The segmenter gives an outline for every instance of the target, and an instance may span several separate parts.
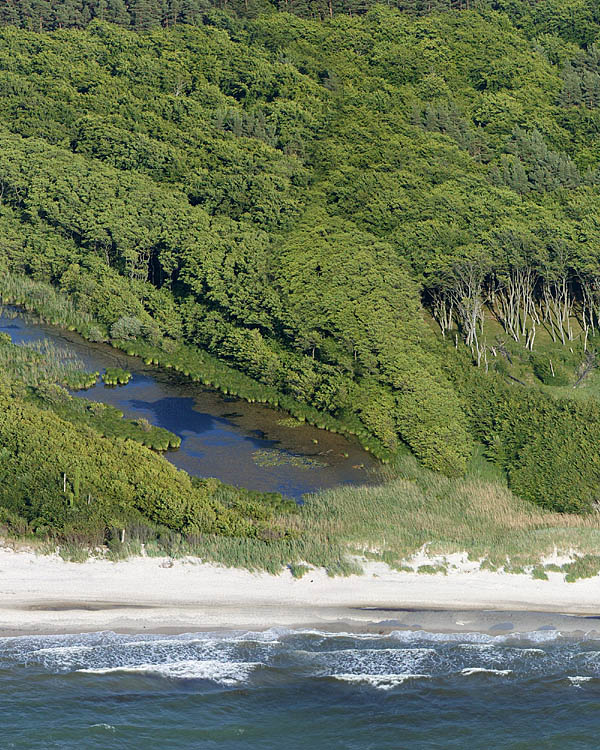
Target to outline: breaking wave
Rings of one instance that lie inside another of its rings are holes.
[[[112,667],[80,669],[76,672],[98,675],[103,675],[119,673],[129,673],[163,677],[171,679],[194,680],[208,680],[224,686],[234,686],[246,682],[250,674],[257,668],[263,665],[259,662],[254,663],[242,662],[225,662],[213,660],[198,661],[190,660],[185,661]]]

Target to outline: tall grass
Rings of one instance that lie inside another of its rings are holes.
[[[399,568],[406,559],[426,545],[429,555],[444,555],[465,551],[472,560],[485,560],[489,567],[502,567],[516,572],[539,565],[541,559],[556,551],[586,556],[587,570],[595,565],[596,572],[600,571],[600,516],[552,513],[521,500],[502,484],[476,478],[450,479],[424,469],[412,457],[403,457],[395,468],[398,476],[378,486],[340,487],[309,496],[297,523],[300,539],[287,543],[287,563],[306,562],[322,566],[333,572],[347,572],[356,566],[358,556],[381,560]],[[225,550],[206,549],[207,554],[226,562]],[[240,547],[236,551],[236,565],[244,561]],[[247,549],[250,561],[255,550]],[[575,575],[567,565],[565,572]]]
[[[562,568],[568,580],[600,573],[600,516],[552,513],[522,501],[501,484],[475,478],[449,479],[419,467],[411,457],[401,459],[395,468],[397,476],[378,486],[340,487],[308,496],[301,512],[275,519],[273,539],[182,535],[171,531],[146,529],[141,533],[134,528],[127,530],[125,545],[111,547],[111,557],[125,557],[139,552],[142,542],[148,555],[194,556],[228,566],[279,573],[286,566],[293,571],[302,570],[302,564],[325,568],[331,575],[359,573],[365,559],[384,561],[393,567],[402,568],[409,557],[425,546],[430,555],[448,555],[456,552],[467,553],[470,559],[484,561],[484,566],[493,569],[500,567],[513,572],[528,570],[538,577],[546,576],[540,560],[556,552],[575,553],[579,558]],[[291,534],[277,538],[278,525],[291,530]],[[441,568],[434,565],[428,572],[436,572]],[[73,556],[72,544],[68,555]]]
[[[65,385],[89,383],[91,385],[97,380],[97,373],[87,373],[83,362],[71,352],[55,345],[47,339],[31,342],[21,346],[13,346],[10,337],[6,334],[0,334],[0,371],[5,374],[17,378],[28,386],[35,387],[46,382],[59,383]]]
[[[420,468],[413,458],[402,458],[397,468],[398,476],[379,486],[358,488],[342,487],[315,495],[307,503],[307,529],[317,531],[324,538],[333,538],[347,545],[347,549],[396,564],[426,545],[430,554],[446,554],[465,551],[474,559],[487,559],[493,566],[506,565],[513,569],[539,563],[540,558],[553,552],[575,550],[582,554],[594,554],[600,547],[600,516],[552,513],[521,500],[502,484],[474,478],[449,479]]]
[[[70,330],[87,331],[93,323],[91,316],[76,309],[70,299],[57,291],[48,284],[23,276],[5,272],[0,275],[0,298],[5,305],[15,305],[23,308],[29,312],[34,312],[47,322]]]

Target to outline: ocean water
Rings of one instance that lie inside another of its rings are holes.
[[[192,633],[181,635],[119,635],[111,632],[56,636],[26,636],[0,639],[0,747],[27,750],[113,748],[133,750],[255,749],[316,750],[491,749],[522,750],[596,748],[600,745],[600,639],[565,636],[556,631],[542,630],[521,635],[449,634],[397,631],[382,635],[272,629],[264,632]]]

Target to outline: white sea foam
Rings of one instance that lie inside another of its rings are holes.
[[[270,644],[275,644],[279,643],[281,637],[299,632],[285,628],[273,627],[263,631],[248,631],[241,633],[224,635],[224,639],[231,642],[256,642]]]
[[[241,644],[246,643],[254,643],[264,645],[275,645],[280,643],[280,640],[276,639],[269,640],[265,638],[259,638],[241,637],[239,638],[235,638],[227,639],[227,643]]]
[[[17,658],[24,663],[36,663],[53,672],[60,672],[69,671],[75,666],[80,666],[92,662],[98,657],[99,647],[94,646],[76,645],[58,646],[41,648],[30,651],[20,650]]]
[[[523,640],[538,643],[552,642],[558,640],[564,636],[559,630],[538,630],[519,634],[517,640]],[[510,640],[514,639],[514,635],[512,638],[509,634],[508,636],[504,636],[505,640]]]
[[[362,658],[370,656],[379,656],[390,655],[397,658],[422,657],[426,655],[439,653],[434,648],[426,647],[415,647],[413,648],[362,648],[334,649],[323,652],[304,652],[317,655],[318,653],[319,658],[325,655],[344,656],[356,655]]]
[[[212,633],[192,633],[180,635],[176,637],[158,638],[149,637],[142,640],[125,641],[120,645],[130,648],[165,646],[183,646],[198,645],[207,646],[212,645],[244,643],[275,644],[281,643],[278,636],[281,632],[274,629],[270,629],[266,631],[218,634]],[[285,635],[294,631],[285,631]]]
[[[226,686],[233,686],[245,682],[256,668],[262,666],[262,662],[226,662],[215,660],[200,661],[196,660],[184,660],[184,661],[95,668],[88,668],[76,670],[80,673],[103,675],[114,673],[128,673],[160,676],[171,679],[200,680],[208,680]]]
[[[428,672],[435,668],[435,663],[439,660],[435,649],[420,647],[416,648],[399,648],[363,649],[353,648],[342,650],[310,652],[295,652],[316,668],[315,676],[328,676],[332,673],[355,674],[400,674]]]
[[[567,678],[573,686],[578,687],[582,684],[590,681],[595,678],[588,676],[568,676]]]
[[[356,674],[346,673],[327,675],[337,680],[352,684],[364,684],[379,690],[389,690],[411,680],[429,679],[432,675],[422,674],[368,674],[364,673]]]
[[[493,635],[477,632],[455,633],[440,633],[424,631],[393,631],[387,636],[401,642],[412,642],[416,640],[436,643],[455,642],[463,644],[489,645],[510,643],[515,641],[536,642],[542,643],[557,640],[562,636],[559,630],[550,631],[535,631],[497,635]]]
[[[519,655],[526,654],[546,655],[546,653],[543,649],[537,648],[518,648],[516,650]]]
[[[503,646],[503,644],[493,643],[460,643],[457,648],[486,655],[492,653],[508,653],[510,652],[518,655],[531,654],[540,654],[545,655],[547,652],[540,648],[531,647],[509,646],[504,646],[501,650],[496,647],[499,645]]]
[[[153,649],[183,647],[199,647],[203,649],[211,648],[221,643],[215,639],[204,638],[188,639],[160,639],[152,640],[130,641],[118,644],[119,647],[128,648],[140,648]],[[230,641],[224,642],[229,643]]]
[[[482,645],[478,644],[458,644],[457,647],[451,646],[451,651],[441,652],[439,657],[448,664],[449,671],[457,672],[461,666],[467,669],[474,667],[489,670],[511,670],[519,674],[525,672],[538,674],[549,668],[551,664],[564,661],[564,654],[558,654],[553,650],[546,651],[538,648],[523,647],[498,643]]]
[[[463,668],[460,673],[464,676],[469,676],[477,674],[492,674],[500,676],[506,676],[512,674],[513,670],[509,669],[496,669],[477,667],[471,667],[467,668]]]
[[[89,727],[91,728],[102,729],[109,731],[113,733],[116,732],[116,728],[112,725],[105,723],[98,723],[97,724],[93,724]]]
[[[344,638],[350,638],[354,640],[373,640],[384,639],[390,636],[388,634],[372,633],[356,633],[345,631],[334,632],[330,631],[324,631],[313,629],[300,629],[296,630],[289,630],[284,633],[288,635],[315,636],[327,639]],[[414,636],[414,631],[407,631],[413,634]]]
[[[61,646],[42,648],[30,652],[31,656],[65,656],[79,654],[94,651],[96,647],[81,645],[74,645],[70,646]]]
[[[247,680],[257,664],[270,664],[276,655],[284,652],[305,677],[343,679],[348,674],[347,682],[380,682],[379,689],[389,689],[391,680],[398,684],[406,680],[406,675],[431,675],[443,678],[481,674],[513,676],[576,673],[593,674],[600,669],[600,650],[581,652],[573,639],[568,637],[560,644],[561,633],[555,630],[543,630],[520,634],[442,633],[397,630],[389,634],[378,634],[273,628],[266,631],[202,632],[180,634],[173,636],[143,634],[125,635],[109,632],[62,636],[29,636],[0,640],[0,664],[37,664],[44,670],[56,673],[68,671],[92,674],[131,673],[153,675],[174,679],[202,679],[225,685],[237,685]]]
[[[388,637],[403,643],[410,643],[416,640],[437,643],[455,642],[477,644],[492,644],[500,641],[505,636],[491,636],[487,634],[475,632],[459,633],[440,633],[424,631],[392,631]]]

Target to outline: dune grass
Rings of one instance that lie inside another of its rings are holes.
[[[151,556],[192,556],[229,566],[277,573],[286,567],[295,575],[305,575],[309,566],[324,567],[331,576],[360,573],[365,559],[382,561],[397,569],[406,569],[406,561],[425,546],[429,556],[465,553],[473,560],[481,561],[486,569],[494,570],[501,567],[510,572],[526,572],[536,578],[544,579],[550,571],[561,571],[569,582],[600,573],[600,514],[581,515],[552,513],[521,500],[499,481],[490,482],[473,476],[462,479],[449,479],[424,469],[411,457],[402,457],[388,474],[388,479],[378,486],[340,487],[308,496],[300,512],[282,517],[292,534],[283,538],[245,538],[202,535],[192,536],[165,530],[140,537],[134,529],[128,529],[122,545],[117,538],[110,546],[109,559],[121,559],[144,552]],[[74,561],[82,561],[81,545],[75,541],[64,544],[63,556]],[[574,560],[561,566],[542,561],[555,553],[572,555]],[[444,573],[444,562],[434,561],[432,565],[420,566],[420,573]]]
[[[411,457],[403,457],[396,467],[397,476],[379,486],[358,488],[342,487],[313,496],[307,504],[306,525],[323,538],[334,539],[356,553],[383,560],[396,567],[426,544],[429,555],[446,555],[455,552],[465,552],[473,559],[487,561],[488,565],[518,571],[526,567],[539,565],[540,559],[556,551],[595,556],[600,547],[600,516],[596,514],[582,515],[552,513],[521,500],[498,481],[491,482],[472,476],[465,479],[449,479],[423,469]]]
[[[294,530],[293,537],[282,539],[253,539],[210,536],[186,537],[171,532],[145,542],[146,554],[179,556],[192,555],[229,566],[277,573],[287,566],[293,574],[306,573],[305,565],[324,567],[331,575],[359,573],[364,559],[380,560],[397,569],[405,569],[407,559],[424,547],[431,556],[466,552],[470,559],[483,561],[485,568],[493,570],[501,567],[510,572],[528,572],[535,577],[544,578],[547,571],[562,570],[570,581],[600,573],[600,516],[551,513],[519,499],[499,481],[490,482],[473,476],[464,479],[449,479],[424,469],[411,457],[403,457],[388,474],[387,480],[378,486],[340,487],[308,496],[300,513],[286,519],[286,525]],[[560,568],[552,564],[542,564],[543,559],[555,552],[576,555],[575,561]],[[112,550],[113,557],[135,554],[139,546],[131,535],[130,546]],[[444,572],[444,564],[423,567],[419,572]]]

